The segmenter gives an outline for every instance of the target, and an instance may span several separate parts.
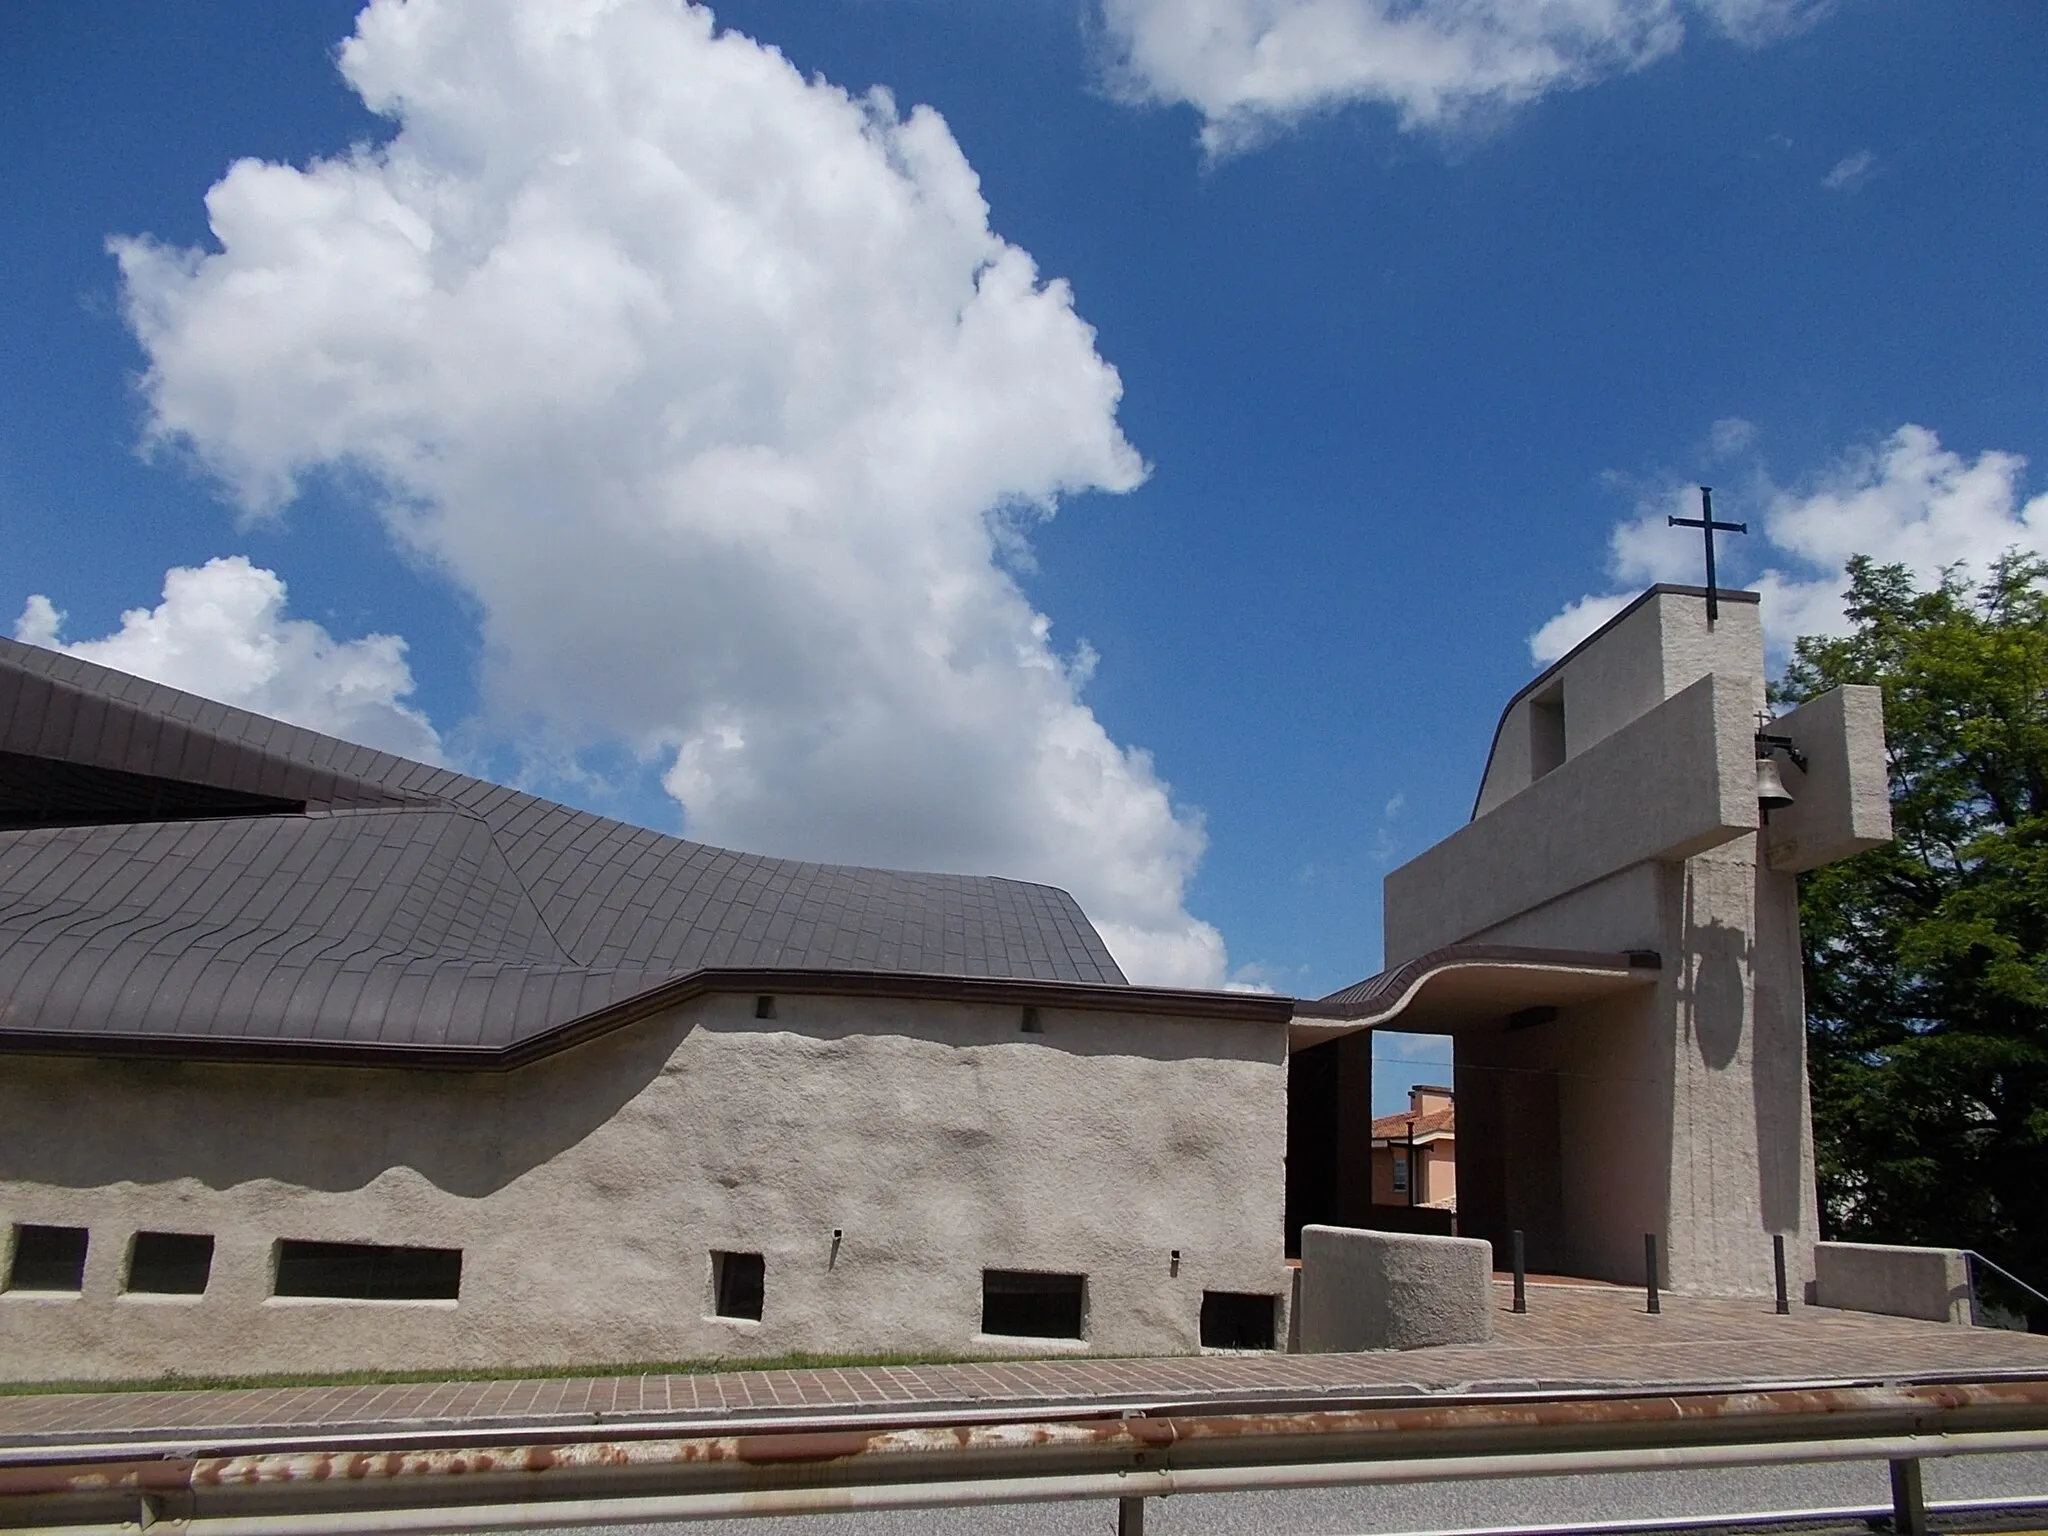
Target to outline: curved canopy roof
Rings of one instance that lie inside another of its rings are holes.
[[[1656,982],[1662,958],[1653,951],[1597,952],[1489,944],[1463,944],[1435,950],[1322,998],[1295,1003],[1290,1036],[1296,1050],[1363,1029],[1382,1027],[1426,1033],[1455,1033],[1466,1028],[1499,1027],[1523,1009],[1566,1006]]]
[[[505,787],[333,739],[35,647],[0,639],[0,1047],[340,1059],[395,1054],[502,1065],[706,986],[912,993],[930,986],[1100,1007],[1285,1016],[1279,1002],[1131,989],[1095,930],[1065,891],[1011,880],[823,865],[733,853],[572,809]]]

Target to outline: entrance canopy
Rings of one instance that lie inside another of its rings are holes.
[[[1363,1030],[1385,1027],[1424,1033],[1454,1034],[1475,1026],[1493,1029],[1525,1010],[1566,1007],[1625,990],[1654,986],[1663,961],[1656,951],[1599,952],[1466,943],[1440,948],[1315,1001],[1296,1001],[1290,1029],[1290,1051],[1298,1051]]]

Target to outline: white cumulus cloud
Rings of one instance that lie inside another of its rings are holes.
[[[1924,586],[1954,566],[1979,576],[2008,548],[2048,555],[2048,492],[2023,500],[2021,482],[2027,461],[2015,453],[1991,450],[1970,459],[1942,446],[1934,430],[1907,423],[1875,446],[1851,450],[1803,489],[1780,489],[1760,473],[1735,499],[1716,491],[1716,519],[1748,522],[1752,544],[1739,537],[1724,541],[1722,585],[1746,585],[1760,592],[1767,648],[1781,657],[1800,635],[1843,633],[1848,625],[1842,607],[1846,563],[1855,554],[1907,567]],[[1624,590],[1588,595],[1565,607],[1530,638],[1532,655],[1540,665],[1555,659],[1621,609],[1642,586],[1661,581],[1697,584],[1701,579],[1700,533],[1667,525],[1668,514],[1698,517],[1698,490],[1689,486],[1664,486],[1644,495],[1634,517],[1615,526],[1610,537],[1609,574]]]
[[[14,638],[354,742],[432,763],[442,760],[438,734],[421,713],[402,702],[415,688],[403,639],[382,633],[339,642],[315,621],[285,618],[287,587],[275,573],[236,556],[167,571],[160,605],[123,612],[119,629],[103,638],[66,642],[60,637],[64,616],[44,594],[31,595],[14,627]]]
[[[1823,185],[1830,190],[1852,193],[1861,188],[1875,173],[1877,162],[1874,152],[1866,149],[1844,156],[1822,179]]]
[[[1827,9],[1827,0],[1102,0],[1102,20],[1120,83],[1136,98],[1194,105],[1204,116],[1203,141],[1212,153],[1240,149],[1308,114],[1359,101],[1392,107],[1404,128],[1455,122],[1476,110],[1513,108],[1558,90],[1650,64],[1681,46],[1687,14],[1703,17],[1719,32],[1747,46],[1760,46],[1811,24]]]
[[[474,596],[483,622],[485,723],[590,744],[621,741],[660,760],[693,836],[763,852],[1051,879],[1076,893],[1134,979],[1215,984],[1227,975],[1220,935],[1187,913],[1183,895],[1206,842],[1199,818],[1176,807],[1147,754],[1114,742],[1078,694],[1093,653],[1057,646],[1002,557],[1065,496],[1135,487],[1146,471],[1115,420],[1121,385],[1062,281],[1041,278],[1029,254],[994,234],[976,176],[939,115],[802,77],[782,56],[680,0],[372,0],[339,55],[345,80],[395,128],[387,144],[299,167],[242,160],[207,195],[213,249],[116,240],[129,321],[146,350],[151,437],[195,452],[252,516],[275,516],[310,470],[341,465],[379,487],[391,533]]]

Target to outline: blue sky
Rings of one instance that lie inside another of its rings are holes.
[[[494,25],[481,6],[387,4],[350,82],[336,66],[358,5],[68,3],[19,15],[0,63],[0,210],[10,279],[0,316],[0,604],[20,634],[523,782],[594,809],[779,853],[994,870],[1075,888],[1134,973],[1318,995],[1377,969],[1380,877],[1465,819],[1497,708],[1546,655],[1643,581],[1691,576],[1697,552],[1658,531],[1674,496],[1701,479],[1758,534],[1731,543],[1729,577],[1763,581],[1776,642],[1826,626],[1846,551],[1934,566],[2045,540],[2048,303],[2048,14],[2039,5],[1659,0],[1564,6],[1555,36],[1500,8],[1340,0],[1350,30],[1303,40],[1297,0],[1212,0],[1206,45],[1158,0],[850,0],[718,6],[723,51],[666,0],[624,0],[579,41]],[[208,228],[207,192],[247,157],[280,168],[230,186],[227,235]],[[1434,28],[1426,68],[1389,16]],[[1257,27],[1296,68],[1258,75]],[[355,146],[356,170],[322,182],[310,168]]]

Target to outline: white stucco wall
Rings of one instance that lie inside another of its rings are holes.
[[[1395,870],[1385,879],[1385,963],[1392,967],[1440,946],[1461,942],[1560,896],[1649,860],[1673,861],[1750,833],[1758,826],[1753,743],[1755,698],[1745,681],[1715,674],[1695,682]]]
[[[507,1075],[11,1057],[0,1074],[0,1222],[84,1226],[92,1231],[83,1295],[60,1299],[0,1292],[0,1373],[13,1380],[652,1361],[807,1352],[1055,1353],[1062,1345],[978,1338],[984,1267],[1087,1274],[1087,1341],[1069,1348],[1119,1354],[1195,1350],[1203,1289],[1282,1294],[1285,1026],[1042,1009],[1043,1033],[1021,1034],[1015,1007],[782,995],[773,1021],[756,1021],[751,997],[712,997]],[[459,1302],[283,1301],[268,1295],[280,1238],[459,1247],[465,1255]],[[194,1301],[121,1295],[123,1255],[133,1231],[211,1232],[217,1240],[210,1288]],[[711,1250],[764,1253],[767,1302],[759,1324],[711,1318]]]
[[[1528,787],[1532,783],[1528,716],[1531,699],[1557,694],[1563,705],[1567,757],[1580,754],[1709,674],[1752,681],[1752,711],[1763,703],[1763,651],[1758,604],[1731,597],[1722,602],[1719,619],[1710,626],[1700,597],[1659,592],[1640,602],[1588,643],[1568,655],[1508,705],[1501,718],[1477,798],[1475,816],[1482,816]]]

